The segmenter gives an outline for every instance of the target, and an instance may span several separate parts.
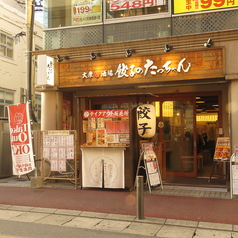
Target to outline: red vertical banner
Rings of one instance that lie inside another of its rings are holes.
[[[30,123],[29,117],[29,113],[28,104],[20,104],[18,105],[8,106],[9,123],[10,131],[10,136],[12,156],[13,168],[13,175],[21,175],[26,174],[30,172],[35,169],[34,161],[32,143]]]

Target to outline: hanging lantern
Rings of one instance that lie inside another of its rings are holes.
[[[143,104],[137,107],[137,128],[139,136],[143,137],[144,138],[150,138],[154,136],[156,131],[156,119],[155,108],[153,105],[149,104]]]

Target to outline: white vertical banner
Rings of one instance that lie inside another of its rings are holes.
[[[34,161],[32,143],[31,131],[29,115],[29,111],[28,104],[26,103],[24,104],[15,105],[11,106],[8,106],[9,123],[10,131],[11,150],[12,152],[13,175],[21,175],[26,174],[30,172],[35,169]]]
[[[125,188],[124,167],[124,148],[88,148],[84,147],[86,148],[81,148],[82,150],[82,187],[102,187],[102,179],[104,176],[104,188]]]

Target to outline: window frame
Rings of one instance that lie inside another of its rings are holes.
[[[0,47],[3,47],[4,48],[4,52],[0,51],[0,56],[6,57],[10,59],[13,59],[14,57],[14,41],[13,37],[8,34],[5,32],[1,30],[0,31]],[[11,54],[8,53],[12,52],[11,53]]]

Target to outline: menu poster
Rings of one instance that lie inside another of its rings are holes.
[[[66,160],[68,159],[70,160],[75,158],[74,140],[74,136],[75,135],[64,133],[68,131],[49,131],[48,134],[44,134],[43,137],[43,158],[45,159],[49,159],[51,163],[51,171],[66,171]]]
[[[129,133],[129,122],[128,120],[125,120],[121,121],[107,121],[106,123],[106,127],[107,133]]]
[[[153,144],[151,143],[144,143],[142,144],[142,148],[144,151],[144,157],[145,165],[150,186],[153,187],[160,186],[161,184],[160,173],[157,158],[153,149]]]
[[[122,143],[129,143],[130,139],[129,141],[129,134],[119,134],[119,142]]]
[[[93,131],[88,131],[86,134],[86,141],[88,145],[93,145],[91,144],[95,143],[96,139],[96,130],[91,130]]]
[[[229,161],[231,155],[230,152],[230,138],[228,137],[218,137],[217,140],[214,156],[214,161]]]
[[[88,121],[88,128],[91,129],[96,129],[96,118],[89,118]]]
[[[107,143],[118,143],[119,141],[119,139],[118,134],[107,134]]]
[[[83,120],[83,133],[86,133],[88,130],[88,120]]]
[[[97,118],[97,128],[100,129],[105,129],[105,123],[104,118]]]
[[[106,134],[106,130],[104,129],[97,129],[96,132],[96,145],[99,146],[107,146]]]
[[[115,124],[115,122],[113,121],[106,121],[106,129],[107,133],[110,133],[108,134],[112,133],[111,134],[116,133]]]
[[[71,14],[72,16],[72,25],[80,25],[84,24],[97,23],[102,21],[102,1],[100,0],[89,1],[85,0],[71,0],[72,2],[71,6],[72,10]]]

